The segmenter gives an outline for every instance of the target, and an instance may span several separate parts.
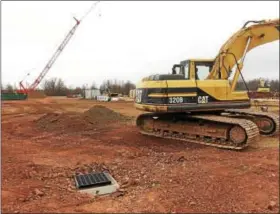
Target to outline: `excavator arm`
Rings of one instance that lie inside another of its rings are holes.
[[[246,22],[244,26],[229,39],[221,48],[218,55],[215,59],[213,67],[207,78],[208,79],[228,79],[232,73],[232,69],[236,66],[232,85],[232,89],[234,89],[239,76],[242,69],[244,60],[247,53],[254,48],[262,45],[268,43],[279,40],[279,34],[280,30],[279,23],[279,19],[272,20],[252,21]],[[247,25],[251,23],[255,23],[250,26]]]

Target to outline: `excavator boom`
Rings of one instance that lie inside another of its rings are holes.
[[[280,29],[279,24],[279,19],[272,20],[254,21],[249,21],[245,23],[243,27],[231,37],[229,39],[221,48],[216,58],[212,69],[208,76],[208,79],[227,79],[231,76],[231,72],[235,65],[239,67],[236,70],[238,74],[235,76],[234,80],[238,78],[239,72],[242,68],[244,59],[247,53],[254,48],[255,48],[264,44],[279,40],[279,33]],[[251,23],[256,23],[250,26],[247,25]]]

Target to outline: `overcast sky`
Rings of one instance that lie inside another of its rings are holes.
[[[106,79],[130,80],[135,83],[145,76],[157,73],[167,73],[171,71],[172,65],[188,58],[214,58],[222,45],[231,35],[241,28],[247,20],[255,20],[279,18],[279,1],[217,2],[188,1],[171,2],[143,2],[139,1],[131,2],[106,1],[99,4],[96,10],[91,13],[86,17],[78,28],[75,34],[45,78],[57,77],[63,79],[68,86],[80,86],[84,84],[90,85],[94,81],[99,85]],[[94,2],[86,1],[54,1],[28,2],[4,1],[2,5],[2,69],[2,84],[12,83],[17,84],[30,71],[30,76],[25,80],[30,84],[37,77],[68,32],[75,23],[72,17],[81,18]],[[245,78],[264,77],[279,78],[279,40],[252,50],[247,56],[243,71]]]

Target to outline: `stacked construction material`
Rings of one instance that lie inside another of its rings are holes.
[[[27,95],[23,93],[19,93],[7,92],[3,92],[2,90],[1,95],[1,100],[23,100],[27,99]]]

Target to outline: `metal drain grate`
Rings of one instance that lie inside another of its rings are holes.
[[[111,184],[111,182],[108,178],[105,173],[91,173],[89,174],[79,175],[75,176],[75,180],[77,188],[81,189],[84,188],[95,187],[109,185]]]

